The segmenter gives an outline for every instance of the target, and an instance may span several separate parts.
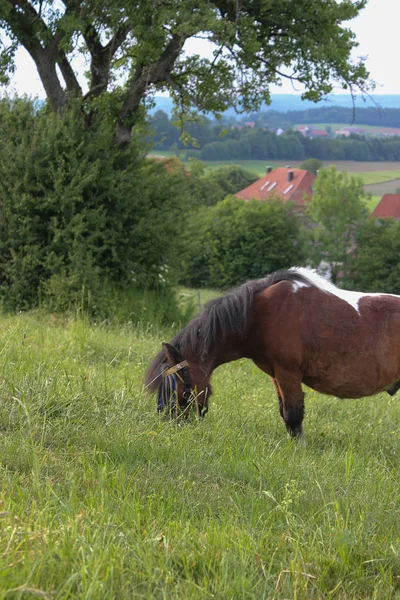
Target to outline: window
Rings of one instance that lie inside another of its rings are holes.
[[[270,186],[267,191],[269,192],[270,191],[277,185],[277,182],[273,182]]]
[[[286,189],[285,189],[283,193],[286,194],[294,187],[294,184],[289,185]]]
[[[265,182],[261,187],[260,190],[262,190],[266,188],[270,183],[270,181]]]

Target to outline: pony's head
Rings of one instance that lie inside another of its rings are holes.
[[[212,392],[208,373],[195,362],[186,359],[176,347],[168,343],[162,343],[162,353],[156,357],[158,376],[154,379],[149,381],[148,386],[151,392],[157,390],[157,411],[160,413],[164,412],[171,417],[187,417],[192,411],[203,418],[208,411],[208,401]],[[149,379],[154,372],[151,367],[146,378]]]

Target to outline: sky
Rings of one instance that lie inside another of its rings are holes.
[[[362,56],[367,57],[367,64],[371,77],[377,84],[375,94],[400,94],[400,68],[398,59],[400,0],[369,0],[368,5],[357,18],[347,24],[356,34],[359,46],[354,53],[354,57]],[[7,91],[9,93],[27,94],[33,97],[45,98],[45,94],[32,59],[25,50],[19,49],[17,57],[17,70]],[[211,54],[210,43],[192,39],[187,46],[188,52],[196,52],[206,56]],[[289,81],[285,81],[282,87],[273,86],[270,90],[274,93],[301,93],[301,88],[295,89]],[[83,70],[83,65],[77,64],[78,72]]]

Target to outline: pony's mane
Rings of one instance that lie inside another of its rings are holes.
[[[317,282],[313,281],[311,277],[312,272],[305,269],[292,268],[275,272],[262,279],[252,280],[232,290],[225,295],[206,303],[202,311],[187,324],[170,342],[183,356],[185,348],[189,348],[198,356],[200,360],[205,359],[215,345],[220,343],[231,334],[241,337],[246,334],[249,324],[249,316],[254,298],[258,293],[273,285],[282,281],[289,281],[315,287],[319,287]],[[153,393],[159,385],[160,374],[169,366],[164,352],[160,351],[152,362],[146,374],[145,381],[146,387]],[[310,277],[306,277],[309,272]]]

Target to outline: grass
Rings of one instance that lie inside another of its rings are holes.
[[[216,290],[206,289],[191,289],[181,286],[178,291],[178,304],[181,308],[185,309],[186,306],[191,305],[196,309],[199,310],[209,301],[214,299],[220,296],[221,292]]]
[[[388,171],[383,171],[358,173],[357,175],[362,178],[365,185],[374,184],[388,181],[392,181],[396,179],[400,179],[400,170],[392,170]]]
[[[210,412],[203,423],[193,422],[181,427],[160,420],[154,413],[156,401],[142,392],[142,377],[149,360],[173,331],[123,326],[116,328],[90,324],[84,319],[68,320],[31,314],[1,318],[0,471],[1,475],[0,598],[112,599],[151,598],[274,598],[278,599],[365,598],[400,598],[400,490],[398,465],[400,412],[398,399],[383,395],[359,401],[341,401],[308,391],[305,443],[288,440],[277,409],[275,395],[268,378],[246,360],[221,367],[214,375],[215,392]]]
[[[369,212],[372,213],[381,199],[381,195],[370,195],[366,201],[366,204]]]

